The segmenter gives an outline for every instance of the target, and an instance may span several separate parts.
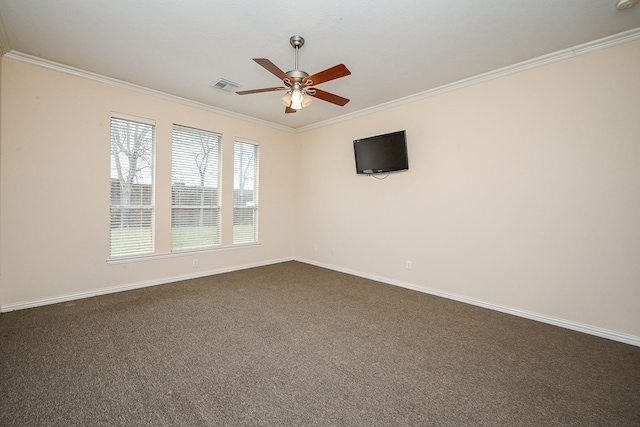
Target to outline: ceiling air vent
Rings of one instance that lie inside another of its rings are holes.
[[[218,81],[211,83],[211,87],[223,90],[229,92],[233,92],[240,87],[240,84],[230,80],[221,77]]]

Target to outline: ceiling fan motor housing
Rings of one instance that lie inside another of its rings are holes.
[[[300,82],[305,78],[309,76],[309,74],[303,71],[299,70],[292,70],[285,73],[291,78],[289,79],[293,82]]]

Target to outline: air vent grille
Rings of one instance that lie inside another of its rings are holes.
[[[216,82],[211,83],[211,87],[229,92],[233,92],[234,91],[240,87],[240,84],[225,78],[220,77],[219,80],[215,81]]]

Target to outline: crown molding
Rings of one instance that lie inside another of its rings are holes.
[[[293,133],[299,133],[327,126],[411,103],[451,91],[542,66],[621,44],[635,41],[640,39],[640,27],[600,39],[528,60],[421,92],[371,107],[367,108],[303,127],[294,128],[226,110],[113,78],[97,74],[16,51],[10,50],[4,27],[0,20],[0,53],[9,58],[114,86],[135,91],[188,106],[226,116]]]
[[[538,57],[458,81],[421,92],[371,107],[350,113],[331,119],[295,129],[296,133],[315,129],[338,123],[396,107],[473,85],[524,71],[596,51],[640,39],[640,27],[573,47]]]
[[[8,41],[8,39],[2,19],[1,15],[0,18],[0,57],[4,55],[10,51],[10,45]]]
[[[11,50],[5,56],[19,61],[61,72],[113,86],[130,90],[195,108],[237,119],[254,123],[289,132],[293,132],[294,128],[281,125],[275,123],[215,107],[199,102],[166,93],[128,82],[94,73],[34,56],[17,51]]]

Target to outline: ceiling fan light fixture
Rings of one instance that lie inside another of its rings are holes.
[[[281,103],[285,105],[286,107],[290,107],[291,105],[291,100],[292,96],[290,91],[286,93],[285,94],[281,99]]]
[[[301,109],[303,106],[304,97],[302,93],[299,89],[293,89],[291,93],[291,104],[290,108],[297,110]]]
[[[281,103],[287,107],[296,110],[307,107],[312,103],[313,99],[305,93],[299,90],[293,90],[286,93],[281,99]]]
[[[302,102],[303,98],[303,96],[302,92],[298,89],[293,89],[291,93],[291,101],[294,103],[298,103]]]

